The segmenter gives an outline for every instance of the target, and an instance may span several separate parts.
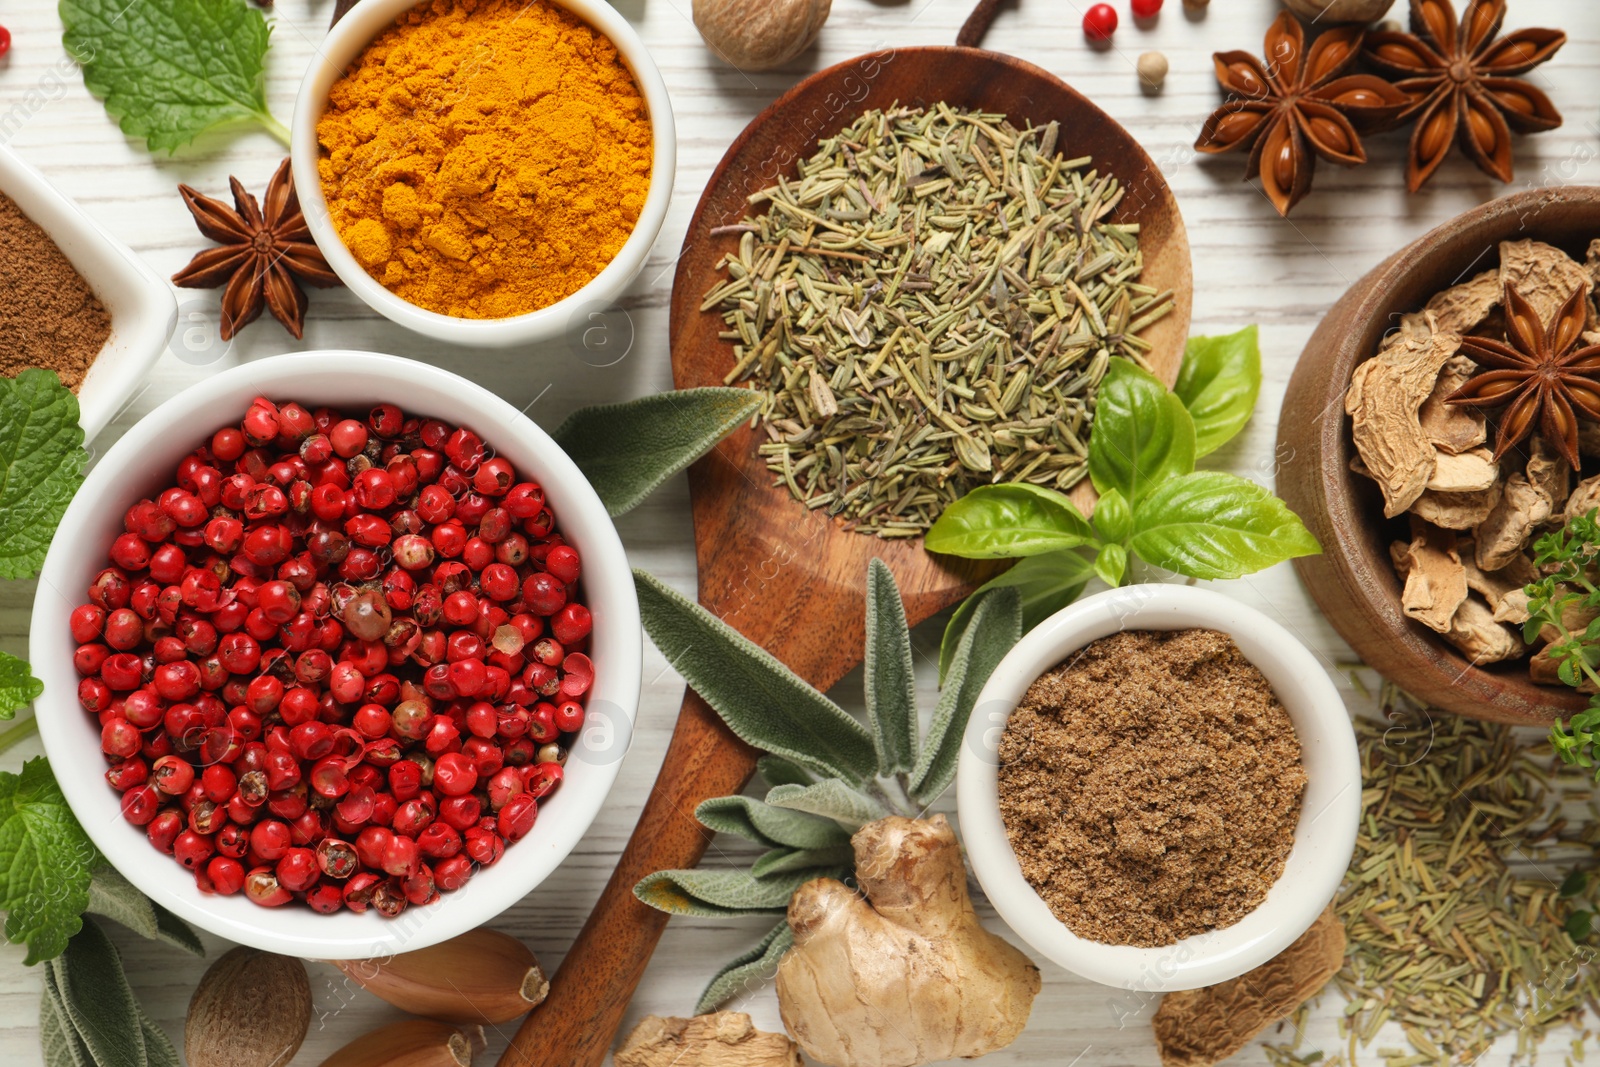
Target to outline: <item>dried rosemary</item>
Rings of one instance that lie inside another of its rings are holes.
[[[1552,750],[1507,727],[1429,713],[1389,686],[1382,701],[1389,723],[1359,716],[1356,725],[1363,763],[1364,818],[1353,861],[1335,907],[1347,927],[1350,951],[1336,984],[1346,1002],[1340,1028],[1348,1048],[1317,1063],[1350,1065],[1390,1022],[1401,1026],[1410,1049],[1377,1048],[1386,1067],[1473,1062],[1500,1037],[1514,1035],[1517,1058],[1530,1058],[1553,1028],[1584,1025],[1585,1008],[1600,1003],[1600,975],[1593,966],[1597,948],[1572,939],[1565,926],[1570,910],[1559,883],[1574,858],[1591,863],[1600,832],[1586,778],[1553,768]],[[1296,1043],[1266,1047],[1276,1067],[1313,1062],[1318,1053],[1301,1054]],[[1575,804],[1587,815],[1568,824],[1561,811]],[[1303,1008],[1295,1029],[1302,1030],[1308,1014]]]
[[[701,310],[721,309],[737,363],[725,382],[749,381],[762,392],[766,464],[797,498],[883,537],[917,536],[955,499],[978,483],[1023,481],[1065,489],[1082,479],[1095,387],[1113,356],[1141,362],[1149,347],[1137,334],[1172,310],[1172,294],[1142,284],[1138,224],[1108,221],[1125,194],[1116,178],[1057,153],[1058,124],[1018,130],[1003,115],[960,111],[941,105],[867,112],[800,165],[798,174],[750,198],[768,210],[722,232],[740,232],[740,247],[721,261],[729,277],[708,291]]]

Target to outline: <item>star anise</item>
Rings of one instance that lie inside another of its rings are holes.
[[[1551,58],[1567,39],[1559,29],[1523,29],[1496,40],[1506,13],[1506,0],[1472,0],[1459,23],[1451,0],[1410,0],[1412,33],[1380,32],[1369,35],[1365,54],[1372,64],[1402,79],[1394,83],[1412,99],[1400,120],[1417,119],[1409,150],[1407,182],[1414,193],[1434,174],[1454,143],[1486,173],[1506,183],[1513,179],[1510,131],[1526,133],[1555,129],[1563,118],[1543,92],[1518,77]]]
[[[1195,146],[1201,152],[1216,153],[1251,147],[1246,180],[1260,176],[1264,190],[1281,215],[1286,215],[1310,190],[1317,157],[1352,166],[1367,161],[1359,136],[1393,121],[1410,101],[1406,95],[1374,75],[1344,75],[1360,55],[1364,34],[1359,27],[1340,27],[1321,34],[1306,51],[1304,30],[1293,14],[1284,10],[1269,28],[1265,41],[1266,62],[1240,50],[1214,54],[1217,80],[1232,95],[1207,121]]]
[[[1497,460],[1529,435],[1537,422],[1541,434],[1557,448],[1575,471],[1579,467],[1578,418],[1600,422],[1600,343],[1578,347],[1588,316],[1588,293],[1582,286],[1572,293],[1546,328],[1535,310],[1509,283],[1503,290],[1507,343],[1472,335],[1462,338],[1461,351],[1492,369],[1476,375],[1448,397],[1446,403],[1488,408],[1507,406],[1499,421],[1494,454]]]
[[[177,286],[193,288],[225,287],[221,302],[221,338],[226,341],[259,316],[265,306],[297,340],[302,337],[307,298],[298,281],[322,288],[341,284],[310,237],[294,187],[288,158],[283,161],[267,185],[264,210],[237,178],[229,177],[235,208],[205,196],[183,183],[178,188],[201,233],[221,245],[198,253],[172,280]]]

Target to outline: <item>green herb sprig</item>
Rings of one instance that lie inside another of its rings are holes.
[[[1262,370],[1255,326],[1229,336],[1190,339],[1175,391],[1127,360],[1112,361],[1100,386],[1088,452],[1089,475],[1100,496],[1091,521],[1064,494],[1033,484],[981,486],[947,507],[924,539],[929,551],[977,559],[1019,558],[1021,562],[974,593],[954,614],[944,634],[940,661],[946,670],[978,605],[995,590],[1014,587],[1021,592],[1025,631],[1077,598],[1093,576],[1114,587],[1126,581],[1130,559],[1136,556],[1153,566],[1200,579],[1233,579],[1294,557],[1320,552],[1320,545],[1288,507],[1265,488],[1229,473],[1195,470],[1196,460],[1226,443],[1247,424],[1259,392]]]
[[[635,572],[643,625],[664,655],[742,740],[765,752],[757,768],[769,787],[763,799],[731,795],[702,802],[694,815],[708,829],[740,836],[767,849],[748,869],[663,870],[640,881],[634,891],[643,902],[665,912],[716,918],[783,914],[795,889],[816,877],[849,878],[854,872],[850,836],[865,823],[896,814],[919,818],[953,781],[962,738],[979,692],[1001,658],[1021,636],[1023,615],[1019,593],[1006,589],[977,606],[958,645],[927,729],[919,732],[909,631],[900,594],[887,565],[876,559],[869,565],[865,654],[866,725],[858,720],[708,611],[643,572]],[[793,941],[787,924],[780,920],[755,948],[725,965],[702,993],[696,1012],[710,1011],[756,979],[766,976]]]
[[[1535,544],[1535,561],[1545,577],[1527,587],[1529,617],[1522,630],[1526,641],[1534,642],[1547,627],[1559,635],[1540,654],[1556,661],[1558,677],[1564,684],[1577,688],[1588,684],[1600,690],[1600,617],[1590,621],[1575,634],[1567,623],[1575,617],[1586,618],[1600,611],[1600,588],[1595,584],[1600,575],[1600,526],[1595,509],[1584,515],[1571,517],[1562,528],[1543,535]],[[1551,729],[1550,741],[1563,762],[1595,770],[1596,781],[1600,780],[1595,747],[1600,738],[1600,694],[1592,694],[1588,707],[1565,722],[1558,718]]]

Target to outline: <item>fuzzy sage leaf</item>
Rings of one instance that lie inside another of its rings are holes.
[[[97,1067],[148,1067],[148,1052],[138,1006],[126,979],[120,957],[110,940],[93,920],[86,918],[61,955],[49,962],[66,1020],[81,1040]]]
[[[705,610],[644,572],[634,570],[643,626],[671,665],[713,707],[736,735],[756,748],[785,757],[820,774],[858,784],[873,777],[878,767],[871,734],[861,723],[793,673],[777,659]]]
[[[41,969],[43,986],[40,1005],[40,1041],[45,1067],[95,1067],[91,1054],[67,1018],[65,1006],[51,969],[48,965]]]
[[[883,805],[835,777],[808,786],[788,785],[774,787],[767,795],[767,803],[774,806],[817,815],[832,820],[853,833],[863,825],[891,814]]]
[[[694,869],[661,871],[646,877],[635,886],[635,896],[650,906],[668,913],[718,918],[754,914],[782,914],[796,888],[815,877],[837,877],[846,872],[806,870],[758,878],[744,870],[710,870]]]
[[[979,693],[1004,654],[1020,639],[1022,632],[1021,596],[1015,588],[998,588],[985,593],[959,643],[915,767],[910,778],[910,794],[917,803],[928,807],[947,789],[955,775],[962,738]]]
[[[1257,401],[1262,379],[1258,328],[1253,325],[1233,334],[1214,337],[1193,337],[1189,339],[1174,391],[1184,404],[1193,420],[1196,433],[1196,456],[1204,456],[1214,451],[1241,431],[1250,419]]]
[[[103,867],[94,873],[89,889],[87,912],[108,918],[148,939],[159,940],[197,956],[204,956],[205,950],[197,935],[183,920],[146,897],[113,868]]]
[[[787,784],[810,785],[816,780],[812,774],[801,766],[781,757],[768,754],[760,757],[757,764],[757,773],[771,786]]]
[[[760,395],[751,389],[699,388],[657,394],[625,403],[584,408],[573,413],[552,435],[587,477],[613,517],[634,508],[667,479],[691,464],[760,408]]]
[[[778,923],[752,950],[732,960],[715,975],[702,993],[695,1009],[696,1015],[709,1013],[738,994],[749,990],[775,976],[778,962],[794,943],[793,934],[786,921]]]
[[[696,817],[704,826],[717,832],[730,833],[769,847],[781,846],[799,849],[819,849],[849,842],[849,834],[832,821],[800,811],[790,810],[748,797],[730,796],[708,799],[696,807]]]
[[[811,869],[849,867],[853,862],[853,849],[849,843],[821,849],[801,849],[779,848],[770,850],[757,859],[750,869],[750,873],[756,877]]]
[[[874,731],[879,775],[888,776],[910,770],[915,762],[917,715],[910,634],[901,598],[889,567],[880,559],[874,558],[869,565],[867,599],[864,695],[868,717]]]

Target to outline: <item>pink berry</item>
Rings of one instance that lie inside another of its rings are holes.
[[[1118,27],[1118,17],[1114,7],[1105,3],[1098,3],[1088,9],[1083,18],[1083,32],[1088,39],[1095,42],[1105,42],[1111,39]]]
[[[1163,0],[1131,0],[1131,9],[1134,16],[1139,19],[1150,19],[1155,17],[1160,11],[1163,5]]]

